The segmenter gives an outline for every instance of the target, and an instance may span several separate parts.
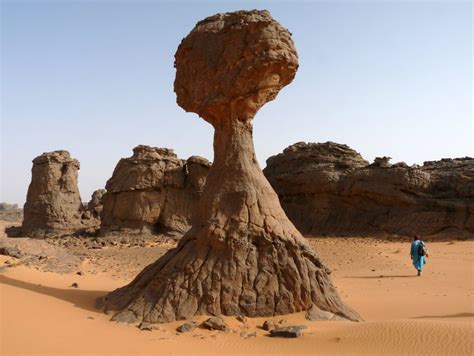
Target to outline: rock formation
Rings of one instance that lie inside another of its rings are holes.
[[[16,204],[11,204],[3,202],[1,203],[0,204],[0,211],[11,211],[18,210],[18,205]]]
[[[179,242],[177,247],[146,268],[128,285],[112,292],[103,300],[106,311],[118,311],[112,319],[124,322],[165,322],[190,318],[197,314],[263,316],[269,316],[302,311],[314,304],[319,309],[352,320],[359,320],[358,314],[343,303],[330,279],[328,269],[285,215],[275,193],[263,174],[256,160],[252,137],[252,119],[260,107],[277,96],[278,92],[293,80],[298,66],[297,56],[290,33],[271,17],[269,12],[253,10],[213,15],[200,22],[181,43],[175,55],[176,76],[175,89],[178,104],[189,112],[194,112],[214,126],[214,160],[191,228]]]
[[[11,204],[3,202],[1,203],[0,204],[0,220],[11,221],[18,221],[23,219],[23,209],[20,209],[17,204]]]
[[[91,212],[91,214],[95,217],[100,218],[100,214],[103,209],[103,202],[102,200],[107,190],[103,189],[99,189],[94,191],[92,195],[90,200],[87,205],[87,210]]]
[[[317,144],[297,143],[287,148],[280,154],[269,158],[264,173],[279,196],[281,204],[288,216],[298,229],[306,234],[323,235],[379,235],[385,233],[403,235],[419,234],[424,236],[453,238],[474,237],[474,158],[456,159],[444,159],[440,161],[425,162],[423,166],[408,167],[404,162],[389,164],[390,157],[377,157],[371,165],[362,158],[360,154],[345,145],[328,142]]]
[[[101,234],[105,234],[115,231],[138,233],[168,230],[186,232],[191,225],[192,217],[203,188],[210,165],[206,159],[194,155],[185,161],[177,158],[176,154],[170,149],[139,145],[133,149],[133,156],[120,160],[106,186],[107,193],[102,198],[103,205],[101,215]]]
[[[82,232],[90,234],[96,234],[99,229],[101,224],[100,215],[103,209],[103,204],[102,200],[104,195],[106,191],[105,189],[98,189],[93,192],[91,199],[87,204],[83,204],[83,212],[81,216],[82,222],[85,226]]]
[[[24,206],[24,218],[22,226],[22,233],[29,236],[38,237],[43,237],[47,235],[69,233],[81,227],[81,223],[82,205],[77,182],[79,166],[79,162],[75,159],[71,158],[69,152],[61,150],[42,154],[33,160],[32,177],[28,190],[26,202]]]

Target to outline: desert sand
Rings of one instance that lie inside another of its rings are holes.
[[[396,242],[365,238],[324,238],[308,237],[313,248],[317,250],[327,265],[333,270],[332,277],[343,299],[362,315],[364,322],[332,321],[307,321],[301,313],[272,318],[276,320],[285,319],[289,325],[307,325],[304,336],[297,339],[270,338],[260,326],[267,318],[248,319],[247,328],[233,317],[224,318],[233,330],[229,333],[199,329],[178,335],[174,329],[184,322],[161,323],[158,330],[142,331],[133,326],[111,322],[109,316],[95,309],[95,299],[130,281],[136,273],[163,253],[163,247],[141,247],[122,249],[114,246],[92,251],[81,267],[82,275],[47,272],[34,265],[25,266],[13,257],[0,256],[0,297],[1,313],[0,336],[0,355],[22,355],[26,354],[51,355],[85,354],[89,355],[118,354],[160,355],[265,354],[324,354],[445,355],[472,355],[474,351],[474,316],[473,241],[429,242],[430,256],[422,277],[416,277],[409,260],[409,242]],[[256,337],[244,338],[240,336],[241,331],[256,332]],[[71,288],[71,283],[78,283],[79,288]],[[200,322],[207,317],[193,318]]]

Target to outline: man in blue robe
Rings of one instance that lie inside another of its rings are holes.
[[[422,268],[425,263],[426,265],[426,257],[428,257],[428,254],[426,252],[426,249],[424,249],[425,252],[420,254],[421,250],[420,245],[424,246],[424,242],[420,240],[420,236],[416,235],[415,235],[413,241],[411,245],[410,253],[413,265],[417,269],[418,273],[418,276],[421,276],[422,272]]]

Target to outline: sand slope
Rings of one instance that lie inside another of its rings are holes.
[[[309,326],[302,339],[275,339],[266,336],[267,332],[258,328],[265,319],[250,319],[248,332],[256,331],[257,336],[245,339],[238,334],[244,330],[241,323],[232,318],[226,318],[235,332],[225,333],[197,329],[192,332],[177,336],[174,330],[181,322],[161,325],[159,330],[141,332],[138,328],[109,322],[108,316],[94,310],[94,299],[123,284],[128,280],[112,279],[108,272],[64,275],[40,271],[30,267],[20,266],[3,269],[0,275],[0,303],[1,307],[0,350],[2,355],[37,354],[77,354],[98,355],[111,354],[173,355],[232,354],[306,354],[447,355],[472,355],[474,351],[474,305],[473,254],[474,242],[430,243],[431,257],[422,278],[414,277],[414,271],[409,264],[407,243],[381,242],[376,240],[346,239],[311,239],[311,243],[334,270],[333,277],[345,299],[362,314],[366,321],[361,323],[341,322],[307,322],[301,313],[283,317],[291,324],[304,324]],[[14,263],[14,259],[1,256],[0,267],[6,259]],[[78,289],[68,287],[74,282],[80,284]],[[195,320],[205,320],[203,316]]]

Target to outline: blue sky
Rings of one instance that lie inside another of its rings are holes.
[[[299,56],[300,67],[294,82],[284,89],[276,100],[263,107],[254,120],[254,137],[258,159],[263,168],[268,157],[299,141],[318,142],[332,141],[348,144],[369,160],[384,155],[410,164],[447,157],[473,156],[472,79],[472,2],[347,1],[327,2],[303,1],[110,1],[3,1],[1,5],[1,201],[24,203],[31,174],[31,160],[43,152],[67,148],[81,163],[79,186],[83,200],[88,201],[93,190],[104,187],[120,157],[129,157],[135,144],[173,148],[180,158],[200,155],[212,160],[212,127],[194,114],[185,112],[177,106],[173,86],[174,75],[173,56],[179,43],[200,19],[219,12],[257,8],[270,10],[273,16],[292,32]]]

